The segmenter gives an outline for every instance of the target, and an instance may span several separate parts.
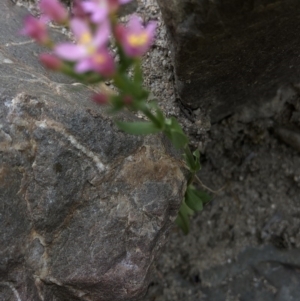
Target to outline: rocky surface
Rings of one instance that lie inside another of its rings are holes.
[[[299,82],[297,58],[299,50],[297,37],[287,38],[296,32],[287,29],[288,23],[297,25],[292,12],[289,19],[276,17],[279,23],[268,26],[264,29],[273,31],[271,37],[266,37],[265,47],[277,51],[278,56],[268,56],[267,64],[287,72],[278,76],[277,71],[270,75],[270,80],[266,82],[266,87],[270,87],[271,92],[267,97],[263,89],[258,92],[255,85],[240,91],[246,94],[240,101],[243,105],[235,110],[230,117],[224,118],[210,127],[208,119],[200,109],[194,110],[181,104],[175,96],[167,97],[169,84],[176,66],[172,67],[170,59],[174,50],[165,38],[166,30],[155,1],[147,0],[141,2],[140,10],[149,18],[155,18],[159,21],[158,40],[145,61],[146,81],[151,87],[167,113],[174,114],[184,126],[194,144],[202,149],[202,171],[198,174],[205,186],[198,185],[203,189],[208,188],[213,200],[204,208],[203,212],[192,219],[190,235],[184,236],[178,229],[174,228],[170,241],[166,246],[156,266],[156,278],[149,288],[147,296],[143,301],[243,301],[296,301],[300,300],[299,279],[300,238],[299,233],[300,223],[299,200],[300,190],[299,181],[300,121]],[[291,75],[284,64],[290,60],[294,62],[295,73]],[[274,1],[255,1],[274,12],[275,5],[268,5]],[[259,101],[249,101],[248,96],[257,93]],[[220,79],[216,76],[215,84],[220,86],[227,77]],[[259,71],[260,61],[254,63],[253,71]],[[181,60],[182,67],[189,67],[186,61]],[[244,51],[245,55],[254,47],[250,46]],[[277,8],[284,4],[279,1]],[[170,5],[176,1],[166,1]],[[214,3],[211,1],[203,1],[202,3]],[[279,78],[278,84],[271,86]],[[278,24],[283,27],[278,30]],[[280,43],[283,38],[287,39]]]
[[[142,296],[147,288],[153,265],[166,239],[169,228],[176,216],[185,189],[185,180],[177,161],[165,151],[169,147],[161,137],[138,138],[119,132],[104,111],[89,100],[92,91],[56,74],[52,74],[39,65],[37,57],[42,50],[29,39],[16,35],[22,25],[22,17],[28,13],[8,0],[0,2],[0,217],[0,299],[4,301],[63,301],[134,300]],[[52,35],[61,40],[61,30],[53,28]]]
[[[172,50],[166,36],[166,29],[159,9],[155,0],[138,0],[138,13],[146,20],[153,19],[158,22],[157,38],[154,45],[144,59],[145,84],[151,89],[152,97],[157,99],[167,115],[176,116],[192,139],[193,144],[201,147],[203,168],[199,175],[201,181],[211,190],[212,200],[201,213],[192,218],[190,235],[185,236],[174,226],[171,236],[156,264],[155,277],[148,290],[147,296],[139,299],[143,301],[245,301],[299,301],[299,258],[300,238],[299,234],[300,222],[299,202],[300,188],[300,163],[299,159],[300,143],[300,122],[299,85],[288,85],[278,90],[276,96],[261,102],[244,106],[237,113],[214,124],[210,127],[209,118],[199,109],[194,110],[181,104],[174,92],[173,81]],[[23,281],[23,277],[20,281],[1,282],[0,290],[13,300],[18,300],[18,289]],[[298,41],[295,37],[293,51],[288,51],[284,58],[289,60],[299,48],[295,47]],[[270,56],[270,63],[280,66],[279,62]],[[17,273],[12,273],[11,279],[19,279]],[[273,0],[253,3],[271,4]],[[63,87],[70,89],[69,85],[60,86],[60,91],[64,91]],[[272,37],[280,39],[275,30]],[[263,94],[259,94],[259,99],[263,99]],[[202,3],[213,3],[211,0]],[[47,78],[55,75],[47,74]],[[27,216],[23,214],[20,219]],[[10,212],[15,212],[13,207]]]
[[[295,301],[300,299],[299,280],[300,241],[299,172],[300,163],[299,154],[299,89],[291,86],[282,89],[272,101],[257,108],[246,108],[241,112],[212,126],[209,136],[211,140],[202,156],[202,170],[198,175],[207,188],[208,186],[213,199],[200,214],[192,219],[192,230],[186,238],[174,229],[169,243],[157,265],[158,281],[154,281],[149,289],[147,301],[171,301],[181,300],[194,301],[198,300],[213,301],[240,301],[244,300]]]
[[[258,103],[262,101],[269,100],[275,96],[278,88],[288,83],[297,83],[300,75],[299,66],[300,61],[299,54],[300,44],[297,33],[300,28],[299,14],[300,10],[300,4],[298,0],[261,0],[257,1],[247,0],[212,1],[174,0],[158,0],[170,35],[172,54],[175,68],[176,88],[182,102],[193,111],[199,109],[210,114],[212,121],[216,122],[236,112],[236,108],[251,103]]]

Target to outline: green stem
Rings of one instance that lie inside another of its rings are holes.
[[[184,148],[184,153],[185,151],[186,158],[190,158],[190,159],[194,160],[194,157],[191,151],[189,145],[188,147],[188,143]],[[188,180],[187,185],[188,186],[193,183],[195,177],[195,173],[197,172],[193,171],[192,172],[189,168],[190,172],[190,176]]]
[[[155,116],[147,106],[148,105],[142,105],[140,109],[148,119],[152,121],[158,128],[161,128],[161,124],[157,117]]]

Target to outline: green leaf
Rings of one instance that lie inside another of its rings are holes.
[[[158,108],[157,102],[155,100],[151,100],[151,101],[147,103],[147,106],[151,111],[152,109],[157,110]]]
[[[173,121],[169,118],[166,118],[165,121],[165,123],[167,126],[171,126],[172,122]]]
[[[119,56],[119,72],[122,73],[126,72],[126,71],[133,63],[134,62],[132,58],[130,58],[124,53],[123,49],[119,43],[116,43],[117,48]]]
[[[110,114],[114,114],[122,110],[125,106],[124,99],[124,95],[119,95],[121,94],[113,96],[110,97],[111,105],[107,111]]]
[[[197,150],[193,152],[194,157],[199,160],[200,158],[200,153],[198,148]]]
[[[204,192],[197,190],[193,185],[189,185],[185,194],[185,198],[182,203],[177,217],[176,219],[176,223],[181,229],[184,233],[184,234],[188,234],[190,226],[189,225],[189,220],[190,216],[194,214],[195,211],[199,211],[203,209],[203,202],[207,202],[210,198],[211,197]]]
[[[125,94],[134,95],[135,89],[136,91],[136,86],[134,82],[131,81],[128,77],[126,73],[118,73],[120,74],[116,74],[114,78],[114,82],[115,86],[123,92],[123,94]]]
[[[184,152],[183,156],[190,171],[193,172],[195,169],[195,161],[193,156],[191,152],[189,147],[187,146],[185,149],[185,154]]]
[[[164,132],[166,135],[171,141],[176,148],[183,148],[187,145],[188,141],[188,138],[184,133],[180,125],[177,120],[173,117],[172,118],[168,119],[170,118],[165,119],[164,117],[164,123],[165,127]]]
[[[175,222],[176,222],[177,226],[182,230],[185,235],[187,235],[189,232],[189,217],[179,212]]]
[[[190,187],[189,185],[185,194],[185,199],[186,205],[190,208],[195,211],[201,211],[203,208],[203,203],[201,198],[197,191],[194,187],[190,185]]]
[[[170,138],[176,149],[177,148],[183,148],[188,143],[188,139],[186,135],[182,132],[179,131],[175,129],[171,129],[170,132]]]
[[[117,126],[122,130],[127,133],[135,135],[143,135],[156,133],[160,131],[160,129],[155,126],[152,122],[126,122],[116,121]]]
[[[171,118],[171,127],[179,132],[182,132],[183,133],[182,127],[181,127],[176,118],[172,117]]]
[[[186,147],[185,149],[185,153],[183,156],[190,171],[195,173],[195,172],[199,171],[201,167],[200,162],[200,153],[198,149],[192,153],[189,148],[190,147]]]
[[[164,126],[165,121],[165,117],[163,113],[160,109],[157,109],[156,112],[156,116],[160,123],[161,123],[162,127]]]
[[[188,234],[189,230],[189,215],[193,215],[193,211],[185,204],[185,201],[183,201],[180,208],[178,215],[176,219],[176,224],[180,227],[184,234]]]
[[[203,191],[197,190],[195,190],[195,192],[200,199],[201,199],[202,203],[206,203],[210,201],[212,197],[210,195]]]
[[[183,134],[174,130],[171,130],[165,129],[163,130],[166,136],[170,139],[172,143],[177,149],[184,148],[188,142],[188,138]]]
[[[134,82],[140,86],[142,85],[143,80],[143,76],[141,67],[141,63],[140,59],[135,59],[134,66]]]

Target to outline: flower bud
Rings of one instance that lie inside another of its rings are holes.
[[[44,53],[39,56],[39,58],[42,64],[47,68],[54,71],[58,71],[62,68],[63,62],[55,56],[50,54]]]
[[[55,0],[41,0],[40,4],[39,5],[42,12],[52,20],[54,21],[62,24],[66,22],[68,17],[68,14],[65,8],[59,1]]]
[[[49,40],[47,29],[45,21],[41,19],[37,19],[32,16],[27,16],[24,21],[24,27],[20,32],[20,34],[31,37],[32,38],[38,42],[38,43],[46,45]]]
[[[109,103],[109,97],[105,94],[101,93],[98,93],[93,95],[92,100],[96,103],[100,105],[105,105]]]

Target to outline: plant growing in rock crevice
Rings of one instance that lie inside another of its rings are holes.
[[[45,53],[40,55],[40,61],[49,69],[63,73],[85,84],[98,84],[106,80],[111,80],[120,93],[113,95],[98,93],[92,98],[97,104],[109,106],[110,113],[115,113],[121,110],[126,109],[132,112],[141,112],[149,120],[141,122],[132,122],[116,121],[117,126],[126,133],[137,135],[155,134],[161,132],[165,134],[176,148],[182,151],[186,167],[190,171],[184,199],[180,208],[177,219],[177,223],[186,234],[189,230],[189,216],[203,208],[203,203],[209,199],[207,194],[196,189],[193,185],[196,174],[200,169],[200,155],[199,150],[192,152],[189,147],[189,139],[178,122],[174,117],[167,118],[155,102],[147,103],[149,93],[143,86],[143,79],[141,65],[141,58],[149,49],[154,39],[156,26],[155,22],[150,22],[144,27],[140,19],[136,14],[132,16],[126,27],[118,23],[117,12],[121,5],[132,0],[101,0],[75,1],[71,18],[64,6],[56,0],[41,0],[39,4],[43,16],[39,19],[29,16],[25,19],[24,28],[21,33],[30,37],[40,44],[48,48],[53,52],[49,54]],[[76,40],[76,44],[69,42],[55,44],[48,35],[47,26],[48,21],[53,21],[70,29]],[[118,60],[117,64],[110,48],[115,47]],[[132,78],[127,74],[130,69],[134,72]]]

